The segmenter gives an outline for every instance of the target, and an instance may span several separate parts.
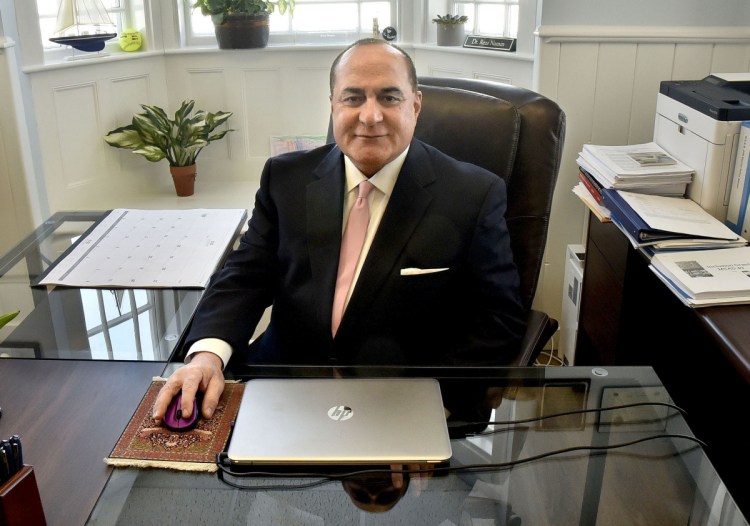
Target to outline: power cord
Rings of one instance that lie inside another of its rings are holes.
[[[533,365],[543,367],[548,367],[553,365],[553,361],[557,362],[556,366],[566,366],[564,360],[556,356],[555,341],[555,337],[559,331],[559,328],[550,338],[549,342],[550,344],[550,349],[542,351],[539,356],[546,354],[548,358],[546,363],[542,363],[538,356]]]
[[[459,421],[449,421],[448,424],[449,429],[454,429],[465,427],[473,427],[481,425],[485,426],[494,425],[508,425],[512,426],[522,424],[535,422],[558,417],[589,413],[602,413],[600,412],[643,406],[664,406],[675,410],[682,414],[685,419],[687,416],[687,412],[678,406],[674,404],[666,402],[639,402],[634,403],[597,408],[574,410],[556,413],[523,419],[506,421],[477,421],[473,422]]]
[[[218,478],[225,484],[238,489],[253,491],[275,491],[307,489],[338,481],[370,474],[391,474],[391,468],[369,469],[337,473],[299,472],[272,472],[248,471],[236,472],[229,468],[230,462],[225,453],[217,455]],[[469,472],[498,471],[553,456],[578,451],[590,451],[599,452],[622,448],[661,438],[684,439],[694,442],[707,449],[707,444],[695,437],[682,434],[661,434],[644,437],[621,443],[598,446],[576,446],[555,450],[516,460],[502,463],[474,464],[459,466],[432,466],[426,469],[403,469],[402,474]],[[447,423],[450,428],[481,425],[507,425],[511,426],[539,421],[551,418],[576,414],[593,413],[643,406],[663,406],[673,409],[686,416],[686,412],[678,406],[665,402],[641,402],[628,404],[598,408],[575,410],[510,421],[472,422],[455,421]],[[248,477],[287,478],[312,478],[319,479],[307,483],[278,485],[274,484],[249,486],[235,483],[224,478],[224,474],[240,478]]]
[[[251,471],[245,472],[234,472],[226,466],[227,459],[221,459],[217,458],[218,478],[225,484],[234,488],[249,491],[287,491],[314,488],[332,482],[344,480],[365,475],[378,474],[386,475],[393,472],[390,468],[369,469],[339,473],[300,472],[301,473]],[[532,462],[553,456],[580,451],[592,451],[599,452],[622,448],[649,441],[666,438],[675,439],[682,439],[694,442],[705,448],[708,446],[701,440],[691,436],[682,434],[661,434],[644,437],[621,443],[598,446],[589,445],[585,446],[574,446],[542,453],[508,462],[481,464],[470,464],[459,466],[440,466],[416,469],[403,469],[400,473],[407,474],[443,474],[459,472],[480,472],[497,471]],[[224,479],[224,474],[239,478],[249,477],[286,478],[314,478],[319,480],[298,484],[283,484],[243,485]]]

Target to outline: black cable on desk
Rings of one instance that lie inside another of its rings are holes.
[[[504,421],[476,421],[472,422],[460,421],[448,421],[448,425],[449,429],[459,429],[463,427],[470,427],[496,425],[510,425],[510,426],[541,421],[546,419],[579,414],[594,413],[643,406],[662,406],[674,409],[683,415],[683,419],[687,417],[687,412],[678,406],[674,404],[666,402],[639,402],[628,404],[596,408],[574,410],[556,413],[516,420]],[[639,421],[639,424],[654,422],[652,421]],[[661,417],[653,421],[663,420]],[[479,432],[474,435],[479,435],[483,433]],[[491,431],[484,434],[491,434]]]
[[[368,474],[388,474],[394,471],[389,468],[369,469],[340,473],[329,473],[309,472],[287,473],[254,471],[250,472],[234,472],[221,462],[217,461],[219,478],[223,483],[238,489],[252,491],[283,491],[307,489],[323,485],[330,482],[339,481]],[[566,453],[581,451],[606,451],[630,446],[645,442],[663,438],[682,439],[694,442],[706,448],[706,444],[693,436],[681,434],[659,434],[619,443],[600,446],[575,446],[551,451],[503,463],[471,464],[460,466],[440,466],[423,469],[404,469],[398,472],[406,475],[411,474],[444,474],[458,472],[477,472],[498,471],[519,465]],[[284,485],[267,485],[247,486],[235,483],[224,479],[222,473],[239,478],[250,477],[285,478],[314,478],[319,479],[307,483]]]

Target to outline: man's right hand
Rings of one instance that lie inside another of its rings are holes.
[[[192,413],[193,402],[198,391],[204,392],[201,408],[202,415],[206,418],[211,418],[217,406],[225,384],[222,369],[223,365],[222,361],[217,355],[210,352],[200,352],[193,354],[190,362],[177,370],[169,377],[158,394],[153,409],[153,417],[157,424],[161,424],[169,404],[174,396],[182,390],[182,413],[184,418],[188,418]]]

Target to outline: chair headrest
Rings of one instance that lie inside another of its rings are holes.
[[[420,85],[419,89],[423,94],[423,102],[415,132],[415,137],[457,159],[475,164],[487,169],[509,182],[513,167],[519,138],[520,117],[515,107],[507,101],[491,96],[456,88]]]

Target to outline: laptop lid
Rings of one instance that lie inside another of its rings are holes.
[[[370,378],[324,379],[255,379],[247,381],[227,453],[228,458],[234,465],[294,465],[389,464],[437,463],[447,461],[452,454],[439,383],[433,378]]]

